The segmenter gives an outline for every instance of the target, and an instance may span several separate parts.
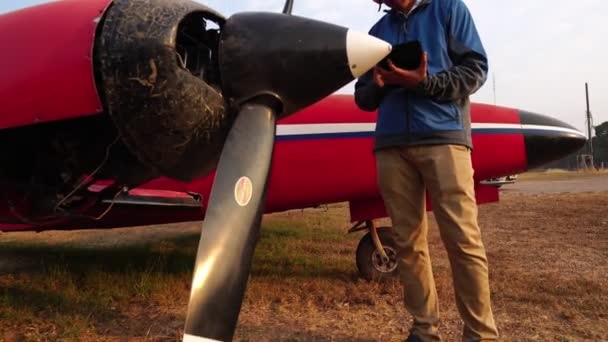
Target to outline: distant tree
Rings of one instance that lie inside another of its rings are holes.
[[[595,127],[595,137],[593,137],[592,141],[594,149],[594,158],[596,166],[601,166],[603,161],[604,166],[608,168],[608,121]]]
[[[596,136],[599,137],[601,137],[608,138],[608,121],[607,121],[595,127]]]

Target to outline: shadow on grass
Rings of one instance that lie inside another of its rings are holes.
[[[83,316],[87,317],[92,315],[104,319],[119,318],[117,312],[113,312],[109,307],[105,307],[98,302],[89,298],[84,298],[80,296],[75,296],[59,291],[51,291],[41,290],[28,286],[0,286],[0,303],[4,309],[9,307],[15,312],[20,312],[31,313],[33,317],[37,317],[47,319],[53,314],[59,312],[63,315]],[[3,315],[9,315],[5,311]]]
[[[0,245],[0,260],[10,260],[16,263],[22,263],[31,266],[22,271],[31,272],[45,271],[56,266],[66,267],[68,271],[78,274],[92,270],[109,273],[126,274],[136,271],[148,271],[151,267],[156,271],[172,274],[190,272],[194,263],[194,255],[195,247],[198,242],[198,235],[185,236],[152,244],[148,243],[136,244],[117,247],[92,247],[73,245],[48,245],[37,243],[13,243]],[[0,275],[8,273],[0,267]],[[10,271],[11,267],[7,267]]]
[[[184,235],[168,237],[155,241],[139,241],[114,247],[110,246],[87,246],[86,243],[46,244],[42,242],[14,242],[0,243],[0,275],[19,273],[46,272],[50,269],[60,267],[73,274],[82,274],[96,272],[121,275],[127,275],[136,272],[152,272],[170,275],[190,275],[193,269],[196,251],[199,240],[199,233],[189,233]],[[341,260],[328,259],[327,256],[300,250],[296,247],[302,240],[310,242],[298,229],[287,229],[282,227],[263,228],[254,258],[252,272],[252,276],[270,276],[308,278],[312,277],[352,279],[354,275],[354,260],[347,256],[348,264]],[[328,243],[321,241],[311,241],[316,244]]]

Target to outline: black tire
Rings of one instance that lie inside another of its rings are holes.
[[[361,276],[368,281],[380,281],[396,277],[398,273],[396,255],[397,248],[393,236],[392,228],[388,227],[382,227],[378,229],[378,235],[381,242],[385,249],[385,251],[389,257],[389,263],[383,263],[374,245],[371,233],[368,232],[360,241],[356,253],[356,259],[357,267]]]

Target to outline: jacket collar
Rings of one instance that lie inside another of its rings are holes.
[[[416,7],[412,13],[419,10],[433,1],[431,0],[421,0],[417,7]],[[403,14],[402,12],[394,9],[388,9],[383,11],[386,13],[393,14],[395,14],[399,15]]]

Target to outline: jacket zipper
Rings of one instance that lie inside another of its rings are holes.
[[[409,142],[412,140],[411,133],[412,129],[411,128],[410,97],[410,91],[406,91],[406,135],[407,133],[406,141]],[[400,13],[403,17],[403,43],[407,41],[407,37],[408,33],[407,24],[410,16],[420,9],[420,8],[424,3],[418,5],[415,9],[408,14]]]
[[[409,143],[411,140],[411,126],[410,103],[410,95],[409,91],[406,90],[406,98],[405,96],[406,106],[406,141]],[[403,32],[403,40],[399,40],[403,43],[407,41],[407,37],[408,31],[407,27],[408,19],[409,15],[404,14],[406,13],[400,13],[403,17],[403,26],[402,24]]]

